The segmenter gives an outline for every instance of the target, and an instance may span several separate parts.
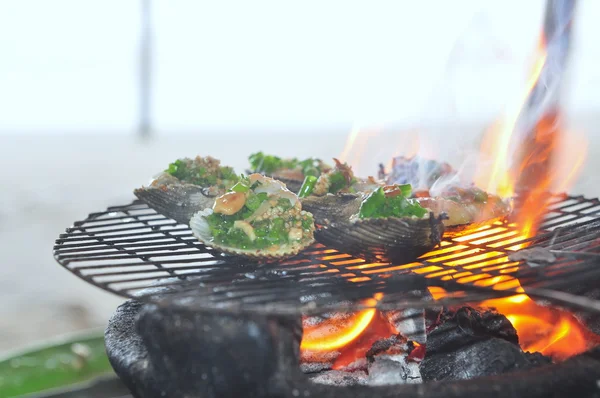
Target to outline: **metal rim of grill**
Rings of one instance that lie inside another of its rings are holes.
[[[200,311],[247,312],[274,315],[316,314],[331,311],[352,311],[364,308],[363,299],[371,298],[377,293],[383,293],[383,298],[376,304],[379,309],[415,308],[455,304],[509,296],[520,292],[522,286],[529,295],[555,299],[548,291],[569,284],[600,279],[600,200],[562,194],[552,197],[547,215],[537,235],[528,239],[521,238],[514,223],[497,223],[486,226],[471,234],[444,240],[440,246],[411,264],[399,264],[370,262],[315,244],[295,257],[281,262],[261,264],[221,254],[202,244],[193,237],[189,228],[157,213],[139,201],[90,214],[85,220],[78,221],[56,240],[54,255],[57,262],[82,279],[100,288],[124,297],[160,302],[169,296],[171,304],[179,302],[171,298],[183,297],[181,303],[189,306],[191,302],[184,297],[194,296],[193,305]],[[509,260],[508,256],[524,243],[546,248],[557,255],[556,261],[542,265]],[[426,287],[437,286],[447,290],[448,296],[440,300],[432,300]],[[577,306],[578,297],[566,297],[566,302]]]

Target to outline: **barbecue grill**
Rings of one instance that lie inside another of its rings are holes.
[[[315,244],[295,257],[281,262],[259,263],[220,254],[196,240],[188,227],[162,216],[138,201],[91,214],[84,220],[77,222],[56,240],[54,257],[65,268],[87,282],[110,292],[132,299],[117,311],[107,330],[107,351],[116,371],[138,397],[162,392],[203,396],[302,396],[435,396],[443,390],[447,396],[521,395],[533,387],[544,397],[550,390],[559,396],[567,391],[580,392],[580,396],[594,396],[598,388],[595,380],[600,379],[600,352],[596,349],[556,365],[523,372],[516,382],[511,375],[474,379],[471,383],[453,382],[385,387],[334,387],[315,384],[306,379],[298,366],[299,344],[302,334],[301,316],[366,309],[367,299],[379,294],[380,300],[373,305],[380,310],[413,309],[406,317],[423,315],[418,309],[434,308],[515,295],[523,289],[528,295],[574,311],[598,334],[600,302],[596,285],[600,270],[597,266],[600,253],[600,201],[579,196],[555,195],[550,198],[549,210],[537,234],[529,239],[521,237],[517,228],[510,220],[483,227],[469,234],[444,240],[437,249],[408,264],[364,260]],[[448,292],[444,298],[433,300],[425,287],[441,287]],[[526,243],[528,250],[516,250]],[[151,354],[152,347],[160,352]]]
[[[85,220],[77,222],[59,237],[54,248],[55,259],[65,268],[87,282],[123,297],[154,301],[160,301],[166,293],[194,290],[199,310],[278,315],[316,314],[331,311],[356,311],[364,307],[360,300],[370,298],[376,293],[385,293],[377,306],[381,309],[408,308],[447,305],[515,295],[521,285],[530,296],[550,299],[562,305],[600,308],[597,303],[591,303],[567,293],[558,294],[549,290],[565,289],[600,277],[597,261],[600,255],[600,203],[598,199],[560,195],[552,197],[548,213],[536,236],[522,238],[516,226],[509,222],[490,225],[464,236],[443,240],[439,248],[408,264],[368,261],[316,244],[291,259],[274,263],[259,263],[219,254],[193,237],[189,228],[159,214],[138,201],[90,214]],[[452,293],[448,297],[432,302],[428,296],[407,296],[407,292],[414,290],[405,280],[417,274],[430,286],[439,286]],[[523,244],[545,248],[557,258],[554,262],[511,260],[516,250]],[[158,295],[156,288],[169,287]]]

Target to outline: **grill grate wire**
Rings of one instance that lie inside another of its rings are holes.
[[[100,288],[124,297],[145,299],[158,302],[173,294],[194,291],[194,303],[202,310],[253,312],[273,314],[321,313],[332,310],[356,310],[362,308],[361,299],[371,298],[376,293],[384,293],[378,308],[398,308],[436,306],[514,295],[519,287],[535,289],[557,289],[569,284],[600,280],[600,201],[579,196],[559,195],[552,197],[548,213],[537,235],[528,239],[521,238],[515,225],[509,222],[489,225],[467,235],[444,240],[439,247],[421,257],[417,262],[406,264],[367,261],[315,244],[295,257],[278,263],[261,264],[221,254],[197,241],[188,227],[158,214],[139,201],[90,214],[85,220],[78,221],[56,240],[54,255],[58,263],[82,279]],[[556,261],[542,264],[510,260],[509,256],[524,243],[547,248],[557,257]],[[443,300],[433,301],[425,286],[439,286],[450,292]]]

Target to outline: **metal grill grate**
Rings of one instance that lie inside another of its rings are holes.
[[[54,248],[55,259],[67,269],[93,285],[122,296],[160,300],[165,294],[193,289],[199,306],[206,310],[229,311],[254,311],[273,314],[316,313],[332,310],[355,310],[361,307],[361,299],[370,298],[376,293],[385,293],[378,307],[427,306],[430,296],[427,289],[416,289],[418,284],[441,287],[452,293],[442,303],[474,301],[514,294],[519,286],[539,289],[556,288],[562,284],[600,279],[600,200],[562,195],[553,197],[547,216],[537,236],[527,239],[521,238],[514,224],[498,223],[484,227],[471,234],[443,241],[441,247],[421,257],[418,262],[403,264],[369,262],[316,244],[292,259],[278,263],[260,264],[221,255],[197,241],[186,226],[164,217],[138,201],[91,214],[85,220],[77,222],[59,237]],[[557,258],[555,262],[537,267],[510,260],[508,256],[527,242],[552,249]]]

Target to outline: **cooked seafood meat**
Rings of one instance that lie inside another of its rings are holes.
[[[255,173],[246,178],[243,178],[227,192],[217,198],[211,208],[207,208],[194,214],[190,221],[190,226],[195,236],[204,243],[222,252],[262,259],[290,257],[314,242],[314,221],[312,215],[302,209],[302,205],[297,196],[286,188],[282,182]]]

